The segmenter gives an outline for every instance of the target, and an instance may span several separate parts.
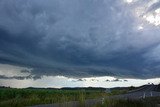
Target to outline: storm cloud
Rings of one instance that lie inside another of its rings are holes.
[[[30,73],[38,77],[44,76],[59,75],[70,77],[78,77],[105,76],[114,76],[132,78],[147,78],[160,77],[160,53],[160,35],[159,37],[160,29],[160,17],[158,21],[160,11],[157,10],[160,9],[159,0],[134,0],[131,2],[127,2],[127,0],[18,0],[14,1],[10,0],[0,0],[0,63],[29,68],[32,69]],[[0,74],[0,78],[6,78],[6,77]]]

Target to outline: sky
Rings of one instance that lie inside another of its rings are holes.
[[[0,0],[0,86],[8,86],[20,88],[29,87],[85,87],[89,86],[98,87],[106,87],[129,86],[133,85],[137,86],[145,84],[149,82],[158,84],[160,81],[160,8],[160,0],[15,0],[17,1],[9,0]]]

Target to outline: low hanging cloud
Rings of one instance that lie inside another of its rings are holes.
[[[0,63],[5,64],[28,68],[32,69],[30,73],[39,77],[46,75],[61,75],[71,77],[79,77],[102,76],[108,75],[113,76],[136,78],[147,78],[160,77],[159,68],[157,67],[160,61],[158,47],[160,42],[160,38],[159,34],[160,32],[158,20],[153,16],[160,13],[154,11],[160,8],[159,7],[160,2],[156,1],[134,0],[131,2],[124,0],[84,0],[36,0],[18,0],[14,1],[10,0],[0,0]],[[1,77],[6,78],[2,74]]]
[[[4,75],[0,75],[0,79],[10,79],[8,80],[15,79],[20,80],[29,79],[38,80],[36,79],[41,79],[41,77],[37,76],[31,76],[33,75],[25,76],[16,76],[8,77]]]

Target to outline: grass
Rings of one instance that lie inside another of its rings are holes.
[[[110,96],[120,94],[124,94],[129,90],[122,90],[116,89],[111,91],[111,93],[105,93],[105,89],[96,89],[88,88],[84,90],[85,89],[78,89],[74,90],[70,89],[37,89],[31,88],[27,89],[23,89],[5,88],[0,88],[0,107],[22,107],[36,105],[42,104],[46,104],[61,103],[71,101],[79,101],[80,105],[80,107],[84,107],[85,100],[88,99],[103,98],[106,96]],[[111,103],[114,101],[107,101]]]
[[[111,93],[108,93],[109,96],[117,95],[124,94],[125,94],[129,91],[127,90],[112,90]]]
[[[0,107],[22,107],[34,105],[41,104],[48,104],[59,103],[71,101],[79,101],[82,107],[84,104],[85,99],[90,99],[99,98],[107,94],[103,92],[105,91],[99,90],[68,90],[44,89],[15,89],[7,88],[3,88],[1,89],[0,90]]]

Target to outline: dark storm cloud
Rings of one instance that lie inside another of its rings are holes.
[[[39,77],[43,75],[62,75],[72,77],[78,77],[101,76],[108,75],[112,76],[144,78],[158,77],[160,76],[159,69],[157,66],[159,63],[152,58],[156,55],[151,52],[158,53],[156,48],[159,44],[160,40],[159,34],[160,30],[155,28],[150,27],[143,32],[136,29],[136,27],[140,24],[132,11],[134,7],[140,4],[129,6],[124,3],[123,0],[85,0],[35,0],[29,0],[25,1],[19,0],[14,1],[10,0],[1,0],[0,3],[0,63],[32,68],[31,74]],[[152,6],[157,8],[157,6]],[[156,65],[154,65],[155,61]]]

